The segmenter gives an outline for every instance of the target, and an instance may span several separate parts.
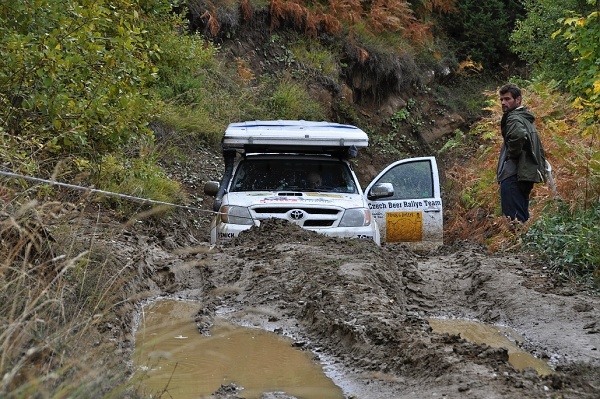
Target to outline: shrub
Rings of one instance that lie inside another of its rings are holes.
[[[571,278],[577,277],[590,278],[597,275],[600,271],[600,225],[600,202],[594,203],[585,208],[579,207],[573,210],[567,203],[560,201],[549,204],[544,208],[544,212],[530,228],[524,238],[525,248],[536,252],[550,267],[556,273],[561,276]]]
[[[153,43],[160,44],[154,57],[154,63],[157,69],[157,79],[152,86],[157,92],[162,100],[184,105],[194,104],[208,95],[204,92],[212,74],[217,74],[221,66],[217,62],[215,56],[219,48],[203,38],[198,34],[188,34],[188,24],[180,16],[168,15],[161,21],[155,21],[152,26],[153,30],[149,34]]]
[[[576,4],[579,0],[567,0],[560,2],[549,0],[526,0],[524,4],[527,10],[527,14],[517,21],[515,29],[510,35],[511,47],[526,63],[532,67],[534,74],[544,76],[545,79],[560,82],[563,88],[572,75],[573,61],[567,50],[566,42],[562,40],[552,39],[552,33],[560,28],[559,18],[564,17],[568,9]]]
[[[3,128],[11,134],[25,137],[37,135],[42,152],[57,153],[71,152],[110,151],[136,138],[150,133],[146,126],[146,119],[153,114],[153,105],[145,86],[155,78],[156,70],[149,59],[153,49],[145,38],[144,22],[136,5],[121,2],[117,8],[106,5],[104,1],[88,2],[50,0],[46,1],[25,0],[1,6],[0,16],[0,102],[10,106],[0,108],[0,118],[4,124]]]
[[[574,107],[583,111],[579,119],[584,124],[583,135],[591,135],[600,138],[600,129],[598,125],[600,121],[600,66],[598,61],[600,57],[600,48],[597,44],[600,40],[600,12],[597,8],[600,4],[597,0],[588,0],[589,7],[593,10],[587,15],[580,15],[576,13],[570,18],[561,20],[564,24],[563,30],[555,33],[556,37],[562,37],[567,40],[567,46],[575,64],[575,72],[573,77],[568,83],[571,93],[575,96]]]
[[[484,2],[477,0],[466,0],[457,2],[456,6],[457,10],[440,17],[440,24],[449,37],[459,60],[465,60],[470,59],[475,62],[483,64],[486,69],[499,69],[499,62],[506,62],[506,57],[510,54],[508,50],[508,39],[514,23],[515,13],[519,12],[521,6],[515,0],[505,1],[493,0]]]
[[[547,81],[556,80],[562,89],[566,88],[567,83],[573,78],[576,72],[574,60],[568,49],[568,41],[565,37],[553,35],[564,25],[560,21],[574,12],[582,13],[590,8],[585,0],[566,0],[558,2],[551,0],[526,0],[524,3],[527,13],[516,22],[516,27],[510,36],[511,47],[533,70],[534,75],[543,76]]]

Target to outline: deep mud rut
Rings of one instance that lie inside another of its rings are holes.
[[[143,285],[157,295],[198,301],[203,307],[195,318],[199,334],[207,334],[216,314],[236,324],[261,328],[289,336],[333,365],[330,377],[344,390],[346,397],[371,399],[412,397],[483,398],[599,398],[600,391],[600,298],[581,293],[576,288],[556,287],[540,267],[525,256],[495,256],[474,243],[458,243],[430,254],[416,254],[401,247],[387,246],[379,247],[371,242],[327,238],[283,222],[273,221],[244,233],[236,242],[211,248],[205,243],[183,249],[165,250],[156,240],[148,239],[145,254],[136,260],[147,277]],[[542,377],[532,370],[518,371],[509,365],[507,351],[465,341],[458,336],[434,333],[426,319],[439,316],[476,319],[483,322],[511,327],[525,338],[518,346],[551,364],[557,372]],[[225,387],[214,397],[225,398],[243,397],[243,393]],[[270,393],[265,398],[288,397]]]

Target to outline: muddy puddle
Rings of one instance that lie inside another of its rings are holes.
[[[293,348],[291,339],[259,329],[235,326],[217,318],[209,336],[199,335],[192,316],[200,309],[196,303],[168,300],[160,300],[144,308],[137,333],[134,360],[144,392],[148,394],[158,394],[168,391],[168,397],[179,399],[208,397],[222,385],[233,384],[244,388],[239,394],[248,399],[259,398],[264,392],[283,392],[289,395],[310,399],[344,398],[342,390],[327,377],[321,365],[313,359],[314,354]]]
[[[492,347],[497,348],[503,347],[508,350],[509,362],[516,370],[523,370],[530,368],[535,369],[539,375],[548,375],[554,372],[548,364],[525,351],[519,348],[516,342],[524,342],[524,338],[510,328],[497,326],[488,325],[471,320],[457,319],[444,319],[430,318],[428,321],[434,332],[457,335],[466,340],[479,344],[486,344]]]

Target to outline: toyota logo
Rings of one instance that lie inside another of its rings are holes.
[[[298,221],[303,219],[305,215],[305,214],[302,210],[296,209],[289,212],[289,217],[291,220]]]

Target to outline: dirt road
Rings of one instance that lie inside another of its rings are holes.
[[[574,287],[556,286],[541,267],[526,256],[497,256],[472,243],[458,243],[431,254],[415,254],[401,247],[377,246],[368,241],[330,239],[279,221],[272,221],[246,232],[235,243],[209,248],[205,242],[185,249],[166,250],[157,240],[149,239],[142,263],[154,271],[148,274],[147,286],[171,297],[191,299],[204,304],[196,319],[199,333],[207,333],[216,314],[238,324],[258,327],[290,336],[320,357],[334,359],[335,367],[330,376],[348,398],[378,399],[382,398],[598,398],[600,390],[600,298],[587,295]],[[434,333],[427,319],[433,317],[473,318],[489,324],[509,326],[521,335],[515,344],[551,365],[555,372],[541,377],[533,370],[518,371],[509,364],[507,350],[473,343],[454,335]],[[221,398],[244,397],[225,388],[214,396]],[[263,397],[289,397],[272,394]]]

